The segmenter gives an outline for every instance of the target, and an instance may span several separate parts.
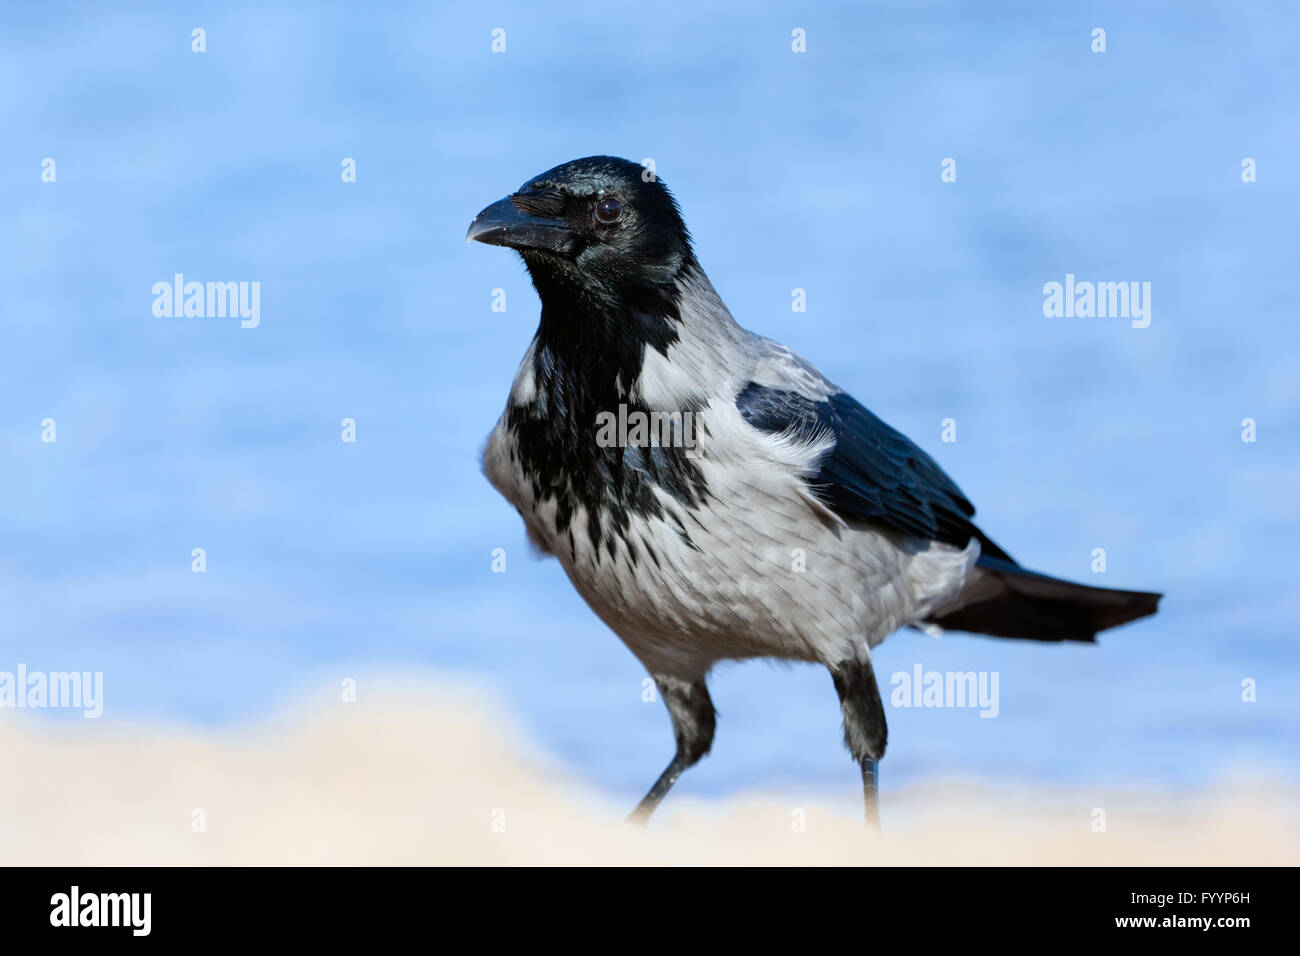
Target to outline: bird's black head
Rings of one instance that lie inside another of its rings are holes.
[[[616,157],[596,156],[567,162],[531,179],[516,192],[482,210],[471,223],[466,239],[515,248],[522,256],[545,305],[549,294],[597,305],[635,302],[645,296],[668,292],[684,268],[693,261],[690,238],[672,195],[651,171],[640,165]]]

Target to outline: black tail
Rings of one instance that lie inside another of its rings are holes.
[[[1023,569],[1012,561],[986,554],[979,558],[974,572],[950,611],[942,611],[930,621],[944,628],[1004,637],[1051,641],[1094,641],[1096,633],[1155,613],[1162,594],[1091,587],[1054,578]]]

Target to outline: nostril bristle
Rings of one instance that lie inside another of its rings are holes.
[[[522,212],[534,216],[554,218],[563,214],[566,202],[565,194],[558,189],[544,188],[517,192],[510,197],[512,204]]]

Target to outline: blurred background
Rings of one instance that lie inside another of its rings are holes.
[[[997,719],[966,709],[891,709],[885,792],[944,774],[1090,789],[1142,783],[1189,792],[1241,771],[1300,778],[1295,541],[1300,537],[1300,407],[1296,305],[1300,81],[1293,50],[1300,14],[1292,4],[959,3],[618,5],[521,3],[343,5],[224,3],[107,8],[96,3],[7,6],[0,15],[0,272],[7,301],[0,355],[0,671],[103,671],[105,725],[238,726],[282,709],[306,689],[357,680],[358,707],[384,693],[364,675],[380,671],[466,683],[498,699],[540,751],[600,793],[631,806],[671,756],[672,739],[662,703],[643,701],[640,665],[576,597],[557,563],[530,557],[519,518],[480,475],[477,457],[534,330],[539,305],[517,256],[463,241],[472,215],[549,166],[591,153],[650,159],[681,202],[703,265],[740,323],[791,346],[937,458],[978,506],[981,526],[1028,567],[1089,583],[1165,591],[1160,616],[1077,647],[901,632],[876,651],[876,673],[979,670],[1000,674]],[[679,783],[681,793],[715,797],[753,788],[857,800],[857,771],[840,744],[838,703],[823,669],[753,663],[720,668],[711,685],[721,718],[714,753]],[[236,318],[155,318],[152,285],[178,273],[193,281],[260,281],[260,326],[244,330]],[[1070,273],[1082,280],[1151,282],[1152,320],[1044,318],[1042,286]],[[2,712],[0,720],[82,728],[80,712]],[[1242,182],[1242,159],[1256,160],[1258,182]],[[191,572],[192,549],[206,550],[206,573]],[[792,312],[792,289],[806,289],[807,312]],[[940,441],[943,419],[956,420],[957,442]],[[355,420],[356,443],[341,442],[342,419]],[[1256,420],[1258,441],[1242,442],[1244,418]],[[940,181],[945,158],[955,159],[957,182]],[[57,422],[57,442],[41,441],[45,418]]]

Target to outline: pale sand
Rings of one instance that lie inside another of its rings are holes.
[[[885,792],[885,834],[868,833],[842,794],[833,809],[781,800],[779,795],[743,795],[713,802],[671,798],[648,830],[623,824],[625,810],[543,763],[522,756],[526,736],[484,701],[463,691],[410,686],[382,694],[384,703],[338,703],[317,696],[258,726],[219,732],[100,725],[97,721],[39,722],[18,711],[0,712],[0,745],[8,771],[0,788],[0,864],[886,864],[1295,864],[1300,861],[1300,829],[1295,788],[1242,779],[1193,796],[1134,790],[1103,797],[1032,789],[1010,791],[972,784],[939,784]],[[1106,832],[1092,831],[1093,809],[1106,810]],[[205,814],[205,832],[192,828],[196,807]]]

